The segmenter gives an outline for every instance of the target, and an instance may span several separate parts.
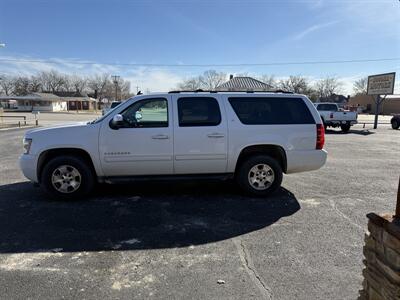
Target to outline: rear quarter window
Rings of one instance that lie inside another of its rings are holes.
[[[267,97],[230,97],[229,101],[233,109],[241,122],[248,125],[264,125],[287,124],[315,124],[315,121],[307,106],[301,98]]]

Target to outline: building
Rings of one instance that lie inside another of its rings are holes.
[[[97,100],[88,96],[75,93],[65,92],[57,92],[58,95],[51,93],[42,93],[36,92],[31,94],[23,96],[4,96],[0,97],[0,100],[9,102],[16,101],[16,105],[15,106],[17,111],[31,111],[54,112],[60,111],[79,110],[96,110],[96,106]]]
[[[265,91],[272,90],[270,86],[258,80],[251,77],[235,77],[232,75],[230,75],[230,80],[220,85],[215,89],[218,91]]]
[[[370,113],[375,114],[376,108],[375,99],[374,101],[374,96],[368,95],[356,95],[358,96],[351,97],[348,103],[348,108],[352,109],[356,108],[356,109],[361,107],[361,110],[366,113]],[[379,113],[384,115],[399,114],[400,112],[400,95],[387,95],[386,98],[381,105]]]

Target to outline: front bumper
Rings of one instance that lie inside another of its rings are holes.
[[[37,156],[28,154],[24,154],[20,156],[19,160],[19,164],[22,171],[25,177],[32,181],[36,183],[38,182],[37,173]]]

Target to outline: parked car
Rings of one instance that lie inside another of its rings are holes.
[[[324,148],[324,129],[320,116],[310,100],[304,95],[281,93],[214,92],[171,92],[167,93],[135,96],[115,108],[112,112],[90,123],[51,128],[40,128],[28,131],[23,140],[25,152],[20,158],[20,166],[25,176],[42,187],[46,192],[59,198],[72,198],[89,193],[96,182],[114,183],[167,178],[234,178],[243,190],[257,196],[264,196],[274,191],[281,185],[282,173],[292,173],[315,170],[323,166],[328,155]]]
[[[108,112],[116,107],[120,104],[121,104],[121,101],[113,101],[109,107],[106,107],[102,109],[102,115],[104,115],[108,113]]]
[[[328,127],[340,127],[343,132],[348,132],[353,124],[357,124],[357,120],[358,116],[357,112],[353,112],[341,110],[336,103],[316,103],[315,105],[317,109],[321,116],[325,129]]]
[[[400,115],[394,115],[391,120],[391,125],[393,129],[399,129],[400,125]]]

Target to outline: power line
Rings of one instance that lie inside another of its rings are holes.
[[[209,64],[180,64],[136,63],[113,63],[107,62],[103,63],[95,62],[82,61],[56,60],[45,59],[41,60],[35,59],[16,59],[0,58],[0,62],[36,63],[61,64],[86,65],[98,65],[121,66],[148,67],[177,67],[181,68],[188,67],[246,67],[269,66],[303,65],[335,64],[362,63],[378,62],[393,61],[400,61],[400,58],[388,58],[366,59],[342,60],[332,60],[310,61],[303,61],[295,62],[297,61],[287,62],[276,62],[254,63],[239,63],[217,64],[207,63]]]

